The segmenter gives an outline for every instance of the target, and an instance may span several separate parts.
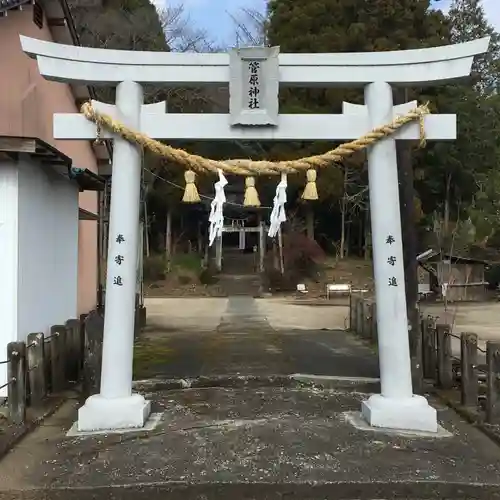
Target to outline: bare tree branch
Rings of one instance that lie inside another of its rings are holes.
[[[236,46],[267,46],[267,16],[258,10],[249,8],[241,8],[237,14],[228,13],[232,20],[236,28],[235,32],[236,42]]]

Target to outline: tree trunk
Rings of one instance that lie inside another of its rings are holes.
[[[280,265],[278,253],[278,246],[276,240],[277,239],[273,239],[272,245],[273,257],[273,266],[274,270],[278,270],[280,269]]]
[[[343,259],[345,255],[346,233],[345,210],[346,209],[345,196],[344,196],[342,200],[341,207],[341,233],[340,248],[339,255],[340,259]]]
[[[361,212],[358,221],[358,254],[360,257],[363,256],[364,249],[363,234],[364,229],[363,218],[362,219],[363,215]]]
[[[97,191],[98,214],[97,231],[98,232],[97,249],[98,260],[97,261],[97,278],[98,282],[97,293],[97,298],[96,302],[98,309],[101,309],[103,305],[103,285],[104,281],[103,276],[103,268],[104,256],[103,252],[104,242],[104,205],[103,201],[105,193]]]
[[[172,270],[171,269],[172,245],[172,213],[169,208],[167,212],[166,222],[165,245],[165,255],[167,266],[168,271]]]
[[[371,230],[370,215],[370,211],[368,207],[365,212],[364,225],[364,259],[369,261],[371,254]]]
[[[260,215],[259,216],[259,270],[262,274],[265,270],[265,260],[266,246],[266,242],[265,227]]]
[[[284,259],[283,244],[283,237],[281,229],[281,227],[278,231],[278,238],[279,256],[280,273],[283,275],[285,271]]]
[[[314,227],[314,209],[311,203],[307,203],[306,214],[306,234],[309,239],[314,240],[315,240]]]
[[[345,245],[344,252],[344,256],[348,258],[350,254],[350,242],[351,228],[351,224],[347,224],[346,231]]]
[[[197,240],[197,250],[200,255],[202,254],[203,250],[203,239],[201,227],[201,223],[198,223]]]
[[[221,272],[222,270],[222,252],[223,248],[222,235],[221,235],[217,237],[216,238],[215,242],[216,246],[216,266],[218,271]]]
[[[145,248],[146,256],[149,257],[150,255],[150,241],[149,234],[150,226],[148,218],[147,206],[145,202],[144,203],[144,215],[145,235],[144,233],[145,239]]]
[[[446,239],[449,233],[450,210],[450,200],[451,182],[451,178],[452,178],[451,174],[447,174],[446,181],[445,203],[444,212],[444,236]]]
[[[347,186],[348,168],[344,166],[343,190],[343,194],[341,204],[341,230],[340,253],[340,259],[343,259],[345,255],[345,249],[346,227],[346,210],[347,206],[346,193]]]

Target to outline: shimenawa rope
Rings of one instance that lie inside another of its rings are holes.
[[[104,113],[97,111],[89,101],[81,106],[81,111],[86,118],[97,125],[97,141],[101,139],[102,129],[107,129],[129,141],[173,162],[183,165],[187,169],[186,176],[186,183],[187,187],[183,200],[189,203],[200,201],[194,182],[194,171],[201,173],[209,172],[217,174],[219,170],[227,174],[243,175],[248,177],[256,175],[271,175],[297,173],[304,170],[308,171],[308,184],[303,194],[303,198],[312,200],[317,199],[317,192],[315,188],[316,174],[315,169],[325,168],[351,155],[368,147],[378,141],[393,134],[408,123],[419,120],[420,128],[420,145],[425,146],[425,137],[424,118],[429,112],[428,104],[421,105],[405,114],[394,119],[391,123],[377,127],[360,138],[341,145],[320,155],[316,155],[288,161],[256,161],[249,159],[235,159],[220,161],[205,158],[168,145],[153,139],[142,133],[129,128],[123,124]],[[253,193],[247,199],[251,200],[248,206],[258,206],[258,196]],[[246,188],[255,189],[255,181],[249,181]]]

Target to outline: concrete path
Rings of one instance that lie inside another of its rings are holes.
[[[226,309],[217,328],[217,332],[237,333],[241,332],[258,331],[270,333],[272,329],[267,317],[263,312],[254,298],[247,296],[234,296],[229,298]]]
[[[0,499],[56,500],[254,500],[312,500],[381,499],[498,500],[500,496],[500,449],[478,430],[462,421],[449,409],[438,405],[440,421],[451,437],[421,438],[358,430],[349,421],[368,395],[303,386],[294,388],[252,387],[234,389],[208,388],[148,393],[147,397],[154,401],[154,411],[159,413],[161,421],[155,429],[146,432],[73,438],[64,435],[76,419],[77,400],[69,402],[0,462]]]
[[[135,377],[140,379],[152,377],[176,378],[185,377],[201,377],[226,375],[265,376],[299,374],[322,376],[361,377],[378,377],[378,359],[376,353],[347,332],[338,329],[326,330],[298,328],[277,329],[268,319],[268,311],[272,309],[270,305],[262,306],[262,302],[249,297],[236,296],[223,301],[211,299],[198,305],[188,298],[183,309],[180,305],[173,312],[169,298],[163,302],[163,312],[157,298],[151,315],[148,303],[148,322],[142,338],[136,348]],[[305,313],[301,318],[303,327],[311,320]],[[312,326],[317,326],[318,322],[312,322]],[[182,312],[185,316],[179,322]]]
[[[150,379],[136,382],[135,388],[152,401],[156,426],[147,431],[108,435],[69,437],[65,435],[76,420],[80,400],[75,396],[0,461],[0,500],[254,500],[367,500],[380,499],[500,500],[500,448],[474,427],[461,420],[452,410],[433,400],[446,437],[403,435],[392,432],[367,430],[358,428],[360,403],[371,395],[358,378],[378,376],[377,354],[343,330],[276,329],[260,302],[243,296],[221,301],[212,299],[201,304],[186,299],[174,310],[164,308],[170,301],[148,304],[148,325],[135,351],[136,377]],[[346,389],[345,377],[354,377],[353,387]],[[296,316],[303,326],[311,320]]]

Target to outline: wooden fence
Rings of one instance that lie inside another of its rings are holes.
[[[378,342],[377,333],[376,306],[373,299],[365,298],[361,296],[351,295],[350,298],[350,306],[349,329],[355,332],[363,338],[376,344]]]
[[[103,311],[93,311],[90,313],[81,315],[79,320],[70,318],[64,325],[52,325],[49,335],[39,332],[28,334],[26,342],[12,342],[7,345],[6,359],[0,362],[7,365],[7,381],[0,388],[8,387],[7,404],[8,413],[6,416],[11,423],[21,425],[26,421],[26,413],[27,407],[37,408],[43,405],[48,396],[59,394],[82,383],[83,391],[86,395],[96,392],[99,386],[104,320]],[[136,337],[145,323],[145,307],[138,307],[136,311]]]
[[[63,325],[53,325],[48,336],[41,332],[29,333],[26,342],[12,342],[7,345],[7,359],[1,362],[8,365],[8,374],[7,381],[2,387],[8,387],[7,403],[8,407],[8,420],[17,425],[25,423],[27,406],[38,407],[43,404],[48,395],[60,393],[78,383],[82,374],[84,350],[84,324],[86,315],[82,315],[80,320],[70,319]]]
[[[454,334],[449,325],[439,323],[435,317],[421,317],[421,331],[422,351],[421,360],[424,379],[443,391],[459,391],[460,405],[480,420],[490,424],[500,424],[500,341],[487,341],[485,350],[478,346],[478,336],[473,333]],[[374,300],[352,295],[350,301],[350,330],[356,333],[366,340],[376,342],[376,312]],[[453,338],[460,342],[460,352],[455,357],[452,347]]]

